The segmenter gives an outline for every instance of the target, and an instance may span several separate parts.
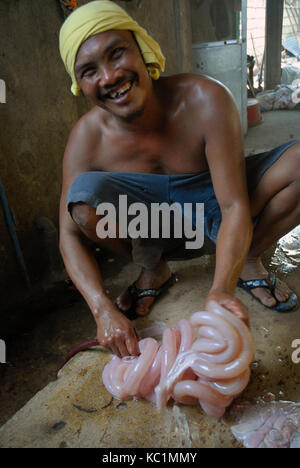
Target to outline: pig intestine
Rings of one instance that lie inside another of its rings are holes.
[[[133,398],[143,398],[154,402],[159,410],[165,407],[170,400],[183,404],[194,405],[200,404],[205,413],[210,416],[217,418],[221,417],[234,398],[238,396],[247,386],[250,376],[250,364],[253,358],[253,344],[249,329],[242,321],[230,312],[212,300],[207,306],[207,310],[195,313],[188,319],[181,319],[175,328],[164,328],[161,345],[153,338],[146,338],[139,341],[140,353],[138,357],[130,357],[120,358],[116,356],[105,366],[102,377],[104,385],[113,396],[122,400]],[[194,327],[198,336],[194,338]]]

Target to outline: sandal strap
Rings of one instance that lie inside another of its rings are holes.
[[[265,279],[261,279],[251,280],[245,281],[239,278],[238,285],[249,290],[257,288],[268,288],[272,293],[275,287],[276,279],[274,272],[269,272],[268,276],[269,277]]]
[[[253,294],[252,289],[261,287],[263,288],[267,288],[276,300],[276,305],[271,307],[265,306],[269,309],[282,313],[289,312],[293,310],[298,306],[299,300],[296,294],[290,291],[290,295],[289,299],[285,302],[281,302],[277,300],[274,293],[276,281],[275,273],[271,272],[268,274],[268,278],[259,280],[254,280],[244,281],[240,278],[238,281],[238,286],[243,289],[247,291],[256,300],[261,304],[264,305],[260,299],[257,296]]]
[[[134,283],[128,288],[130,295],[134,298],[132,299],[136,300],[140,298],[150,296],[155,297],[159,295],[160,291],[160,289],[138,289]]]
[[[269,272],[268,276],[268,280],[270,283],[270,290],[273,291],[274,291],[274,290],[276,283],[276,277],[274,273],[273,272]]]
[[[136,282],[129,286],[128,290],[134,301],[141,298],[146,297],[155,297],[159,296],[164,289],[170,286],[176,282],[177,278],[176,274],[172,274],[168,280],[159,288],[140,289],[136,287]]]

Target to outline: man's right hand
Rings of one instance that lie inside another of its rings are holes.
[[[97,319],[97,337],[100,345],[106,348],[116,355],[122,358],[123,357],[132,355],[136,356],[140,354],[139,346],[138,343],[139,339],[129,320],[121,313],[115,309],[113,305],[108,309],[107,307],[99,313]]]

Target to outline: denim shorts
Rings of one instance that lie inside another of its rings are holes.
[[[214,252],[218,232],[221,222],[221,212],[215,194],[211,177],[209,171],[198,173],[169,175],[165,174],[132,173],[91,171],[82,174],[77,177],[69,189],[67,197],[67,207],[71,214],[71,203],[83,202],[96,208],[101,203],[110,201],[118,210],[119,202],[119,195],[127,195],[128,205],[137,202],[144,203],[149,209],[152,203],[166,203],[170,204],[177,202],[183,207],[185,203],[191,203],[194,208],[197,203],[204,203],[204,235],[205,240],[203,248],[189,251],[184,248],[186,239],[141,239],[137,242],[138,248],[143,250],[155,245],[157,252],[157,257],[163,251],[169,259],[191,258]],[[287,149],[300,140],[292,140],[272,150],[247,157],[245,161],[249,196],[253,191],[264,174],[280,157]],[[195,209],[192,213],[193,219],[193,226],[195,226]],[[149,257],[156,257],[149,253]]]

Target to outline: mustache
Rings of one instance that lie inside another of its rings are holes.
[[[107,85],[101,89],[99,93],[99,97],[100,99],[104,99],[104,98],[118,87],[124,83],[125,83],[129,81],[135,82],[134,81],[138,82],[138,75],[135,73],[131,73],[123,77],[118,78],[112,85]]]

